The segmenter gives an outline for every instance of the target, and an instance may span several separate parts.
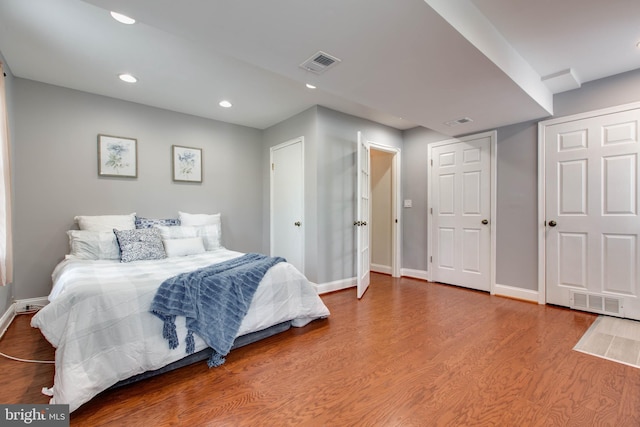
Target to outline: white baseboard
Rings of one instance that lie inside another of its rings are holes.
[[[356,278],[354,277],[352,278],[344,279],[336,281],[320,284],[316,284],[317,290],[318,290],[318,294],[322,294],[341,290],[350,288],[356,286]]]
[[[424,280],[428,280],[428,273],[427,271],[402,268],[401,271],[401,276],[403,276],[420,279]]]
[[[373,262],[370,266],[370,271],[385,274],[392,275],[392,270],[391,266],[382,265],[378,264],[373,264]]]
[[[6,312],[0,318],[0,337],[1,339],[8,328],[15,317],[15,311],[16,303],[12,303],[8,308]]]
[[[532,302],[538,303],[538,298],[539,294],[538,291],[531,290],[519,288],[511,286],[496,284],[494,288],[494,294],[499,296],[503,296]]]
[[[36,297],[38,298],[33,298],[17,300],[15,302],[15,313],[21,313],[35,310],[43,307],[49,303],[47,297]]]

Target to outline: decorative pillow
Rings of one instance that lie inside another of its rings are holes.
[[[167,257],[177,257],[198,254],[206,252],[203,243],[203,239],[200,237],[195,237],[193,238],[184,238],[163,240],[165,250]]]
[[[195,227],[187,226],[154,226],[154,228],[158,229],[160,233],[163,240],[174,239],[179,239],[199,237]]]
[[[176,218],[160,219],[145,218],[135,216],[135,228],[138,229],[151,228],[154,226],[180,226],[180,220]]]
[[[89,260],[120,260],[120,251],[116,237],[113,231],[105,232],[101,232],[78,230],[69,230],[67,233],[69,238],[70,250],[69,258]]]
[[[213,225],[221,223],[221,218],[220,213],[214,214],[192,214],[181,212],[179,212],[179,217],[181,225],[188,226]]]
[[[80,230],[104,232],[112,232],[113,229],[126,230],[135,229],[135,218],[136,214],[133,213],[128,215],[113,215],[91,216],[77,216],[73,218],[77,223],[80,229]]]
[[[121,262],[125,263],[138,260],[149,260],[166,258],[166,255],[159,230],[155,228],[149,228],[151,229],[113,230],[117,238],[121,253]]]

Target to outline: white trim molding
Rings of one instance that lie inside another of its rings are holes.
[[[0,318],[0,337],[1,339],[15,317],[16,309],[15,311],[16,304],[15,302],[10,305],[6,311]]]
[[[344,279],[326,283],[320,284],[313,284],[317,287],[318,294],[323,294],[342,290],[351,288],[356,286],[356,277],[351,277],[353,278]]]
[[[401,277],[402,253],[402,224],[401,220],[402,206],[402,198],[401,159],[401,149],[397,147],[380,144],[373,141],[367,140],[370,150],[381,151],[393,155],[392,168],[392,187],[391,191],[392,201],[392,215],[393,219],[392,230],[392,257],[390,271],[383,273],[389,274],[393,277]]]
[[[371,263],[370,267],[370,271],[378,273],[392,275],[392,268],[393,267],[384,265]]]
[[[428,273],[427,271],[414,269],[402,268],[401,270],[401,274],[403,277],[407,277],[424,280],[427,281],[429,280]]]
[[[495,295],[500,296],[512,298],[537,303],[539,303],[539,292],[537,291],[509,286],[507,285],[495,284],[494,291],[495,289]]]

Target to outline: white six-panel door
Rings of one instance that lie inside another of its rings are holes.
[[[299,138],[271,148],[271,219],[270,223],[271,237],[271,245],[270,250],[272,256],[282,256],[304,274],[304,224],[303,220],[304,204],[304,154],[303,139]]]
[[[485,134],[477,137],[464,138],[458,142],[432,147],[431,152],[432,167],[431,172],[432,241],[431,280],[486,291],[491,291],[491,235],[490,231],[491,205],[491,135]]]
[[[640,146],[638,135],[640,127],[640,108],[544,126],[545,160],[545,174],[546,302],[591,311],[640,319],[639,263],[640,259],[640,219],[638,215],[640,192],[638,181]]]

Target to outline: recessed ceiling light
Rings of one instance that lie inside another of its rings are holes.
[[[110,13],[113,18],[119,22],[129,25],[133,24],[137,21],[136,20],[132,18],[122,14],[112,11]]]
[[[306,85],[307,88],[312,89],[316,89],[316,86],[308,83]]]
[[[230,101],[224,100],[219,103],[220,106],[225,108],[229,108],[233,105],[229,102]]]
[[[126,74],[120,74],[119,77],[122,81],[129,83],[135,83],[137,82],[137,78],[130,74]]]

